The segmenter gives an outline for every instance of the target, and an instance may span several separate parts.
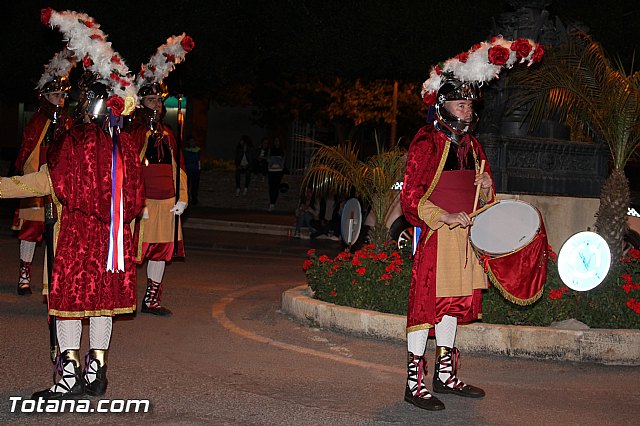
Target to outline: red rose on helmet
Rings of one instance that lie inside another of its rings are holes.
[[[194,48],[195,44],[193,40],[190,36],[185,36],[181,41],[180,43],[183,49],[187,52],[191,51]]]
[[[89,28],[92,28],[94,26],[94,22],[93,22],[90,20],[86,20],[85,22],[84,20],[84,25]]]
[[[121,97],[117,95],[113,95],[107,99],[106,105],[109,107],[114,115],[119,116],[121,115],[123,110],[124,110],[124,101]]]
[[[436,99],[437,92],[435,91],[432,91],[425,93],[423,97],[423,102],[428,106],[435,105],[437,98]]]
[[[542,46],[539,44],[537,44],[532,55],[532,60],[535,64],[535,62],[539,62],[542,58],[544,54],[544,50]]]
[[[469,56],[469,52],[462,52],[464,53],[460,53],[454,57],[457,59],[462,63],[466,63],[467,61]]]
[[[84,68],[89,68],[93,63],[92,59],[87,55],[83,58],[83,64]]]
[[[40,16],[41,21],[43,24],[48,26],[53,12],[51,8],[45,8],[41,10],[41,18]]]
[[[488,59],[492,64],[502,66],[508,61],[510,53],[509,50],[504,47],[500,46],[494,46],[489,49],[488,54]]]
[[[515,51],[518,59],[525,58],[528,56],[532,48],[529,42],[523,38],[519,38],[512,43],[510,47],[512,51]]]

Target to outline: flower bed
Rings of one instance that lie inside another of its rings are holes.
[[[626,329],[640,329],[640,250],[632,249],[627,256],[612,268],[604,282],[589,292],[579,292],[569,289],[560,280],[555,263],[555,254],[551,253],[548,268],[548,274],[543,296],[534,304],[527,306],[514,305],[503,298],[495,287],[491,286],[485,293],[483,300],[483,322],[499,324],[547,326],[553,322],[574,318],[593,328]],[[367,245],[353,253],[343,252],[332,258],[325,255],[318,255],[314,249],[308,251],[308,258],[302,263],[309,285],[314,291],[317,299],[341,305],[390,313],[406,315],[412,260],[409,249],[399,250],[392,242],[379,248],[372,245]]]

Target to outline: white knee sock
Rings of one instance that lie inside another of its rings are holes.
[[[445,315],[440,322],[435,325],[435,330],[436,346],[444,346],[449,348],[453,348],[455,341],[457,326],[457,318],[449,315]]]
[[[21,240],[20,243],[20,259],[26,262],[32,262],[36,245],[36,242],[33,242]]]
[[[112,317],[108,316],[102,316],[98,317],[90,317],[90,324],[89,333],[90,339],[90,349],[108,350],[112,331]]]
[[[408,351],[412,353],[417,356],[423,356],[425,352],[427,343],[428,334],[428,330],[420,330],[407,333],[407,343]]]
[[[72,349],[79,350],[80,346],[82,331],[82,325],[81,320],[67,320],[57,319],[56,324],[57,336],[59,347],[61,353],[67,350]]]
[[[147,270],[147,277],[152,280],[159,283],[163,281],[162,280],[165,268],[165,261],[155,261],[149,260]]]

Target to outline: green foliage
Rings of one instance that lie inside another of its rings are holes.
[[[602,284],[591,291],[579,292],[571,290],[562,283],[552,256],[549,262],[547,279],[543,296],[535,303],[526,307],[513,304],[502,297],[497,289],[492,286],[483,294],[483,321],[489,323],[514,325],[547,326],[553,322],[574,318],[593,328],[624,329],[640,329],[640,250],[631,250],[610,272]],[[314,249],[308,252],[309,258],[304,261],[303,268],[307,276],[308,283],[313,290],[317,299],[341,305],[402,315],[406,315],[408,294],[411,275],[412,260],[409,249],[398,250],[392,242],[378,248],[369,244],[353,254],[344,252],[332,259],[325,255],[318,256]]]
[[[311,139],[304,139],[319,146],[304,173],[302,184],[302,188],[310,187],[315,191],[322,193],[331,189],[338,194],[354,194],[363,203],[366,208],[371,208],[375,218],[375,227],[378,231],[371,234],[373,244],[380,246],[389,239],[388,230],[385,224],[385,220],[398,195],[398,191],[393,188],[396,182],[402,180],[406,163],[406,153],[398,149],[385,150],[379,147],[379,152],[363,161],[359,160],[357,149],[351,144],[332,146],[325,146]]]
[[[309,257],[303,265],[310,287],[314,290],[316,298],[341,305],[390,313],[406,314],[408,293],[411,271],[410,248],[398,250],[394,243],[388,243],[376,249],[372,244],[365,246],[354,253],[342,252],[332,259],[325,255],[317,256],[314,249],[308,251]]]

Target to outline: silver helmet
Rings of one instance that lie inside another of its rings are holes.
[[[475,101],[480,99],[480,84],[474,81],[468,82],[463,82],[454,78],[447,78],[440,87],[437,93],[434,116],[440,129],[446,133],[454,134],[459,136],[473,131],[477,125],[478,117],[474,111],[471,121],[466,121],[456,116],[447,110],[444,102],[458,100],[468,100]]]
[[[107,108],[107,100],[109,96],[108,86],[99,81],[97,75],[87,71],[80,79],[78,83],[80,94],[77,105],[74,112],[74,121],[79,122],[85,121],[85,119],[102,127],[105,125],[109,114]]]

